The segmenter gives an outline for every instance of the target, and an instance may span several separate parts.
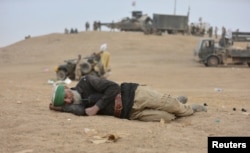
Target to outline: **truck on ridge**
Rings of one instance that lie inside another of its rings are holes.
[[[179,32],[184,34],[188,32],[188,16],[181,15],[177,15],[159,14],[153,14],[152,27],[154,30],[162,32],[166,32],[170,34],[174,34]]]

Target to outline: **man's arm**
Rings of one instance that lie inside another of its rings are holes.
[[[114,103],[114,100],[116,96],[120,91],[120,86],[116,83],[112,81],[89,75],[82,78],[76,87],[78,91],[90,90],[89,92],[90,96],[91,94],[95,94],[97,93],[102,95],[98,100],[94,102],[92,107],[88,108],[85,110],[87,115],[96,115],[99,111],[100,110],[104,109],[106,106],[112,103]]]
[[[99,93],[103,94],[103,96],[97,101],[95,105],[100,109],[98,111],[104,108],[110,103],[114,103],[115,98],[116,96],[120,91],[120,86],[116,83],[112,81],[105,79],[104,79],[97,77],[93,77],[89,76],[88,79],[90,83],[91,86]]]
[[[51,103],[49,106],[50,110],[60,111],[63,112],[72,113],[76,115],[85,115],[85,110],[83,106],[79,104],[73,104],[61,106],[53,106]]]
[[[76,115],[85,115],[85,110],[83,105],[79,104],[71,104],[69,105],[65,105],[62,107],[62,111],[65,112],[72,113]]]

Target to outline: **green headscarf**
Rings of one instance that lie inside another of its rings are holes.
[[[53,94],[52,101],[52,102],[54,106],[62,106],[64,103],[64,99],[65,95],[64,86],[62,85],[58,85],[58,87],[57,85]]]

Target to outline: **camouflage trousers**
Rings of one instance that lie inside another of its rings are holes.
[[[147,86],[138,86],[138,87],[135,92],[135,95],[134,104],[131,111],[130,118],[131,120],[152,121],[159,121],[163,119],[167,122],[173,120],[178,116],[188,116],[194,114],[193,110],[190,105],[180,103],[177,99],[166,94],[157,91]]]

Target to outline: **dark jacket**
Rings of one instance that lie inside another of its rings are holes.
[[[97,105],[100,109],[98,113],[98,114],[103,115],[109,115],[113,116],[114,112],[115,98],[118,93],[121,93],[122,97],[123,109],[121,113],[121,118],[128,118],[134,101],[134,94],[138,84],[132,83],[123,83],[122,82],[121,87],[116,83],[112,81],[104,79],[90,75],[89,75],[82,77],[82,78],[76,86],[75,88],[72,88],[72,90],[77,90],[80,95],[81,95],[82,99],[82,103],[79,105],[74,104],[70,105],[64,105],[63,107],[63,111],[73,113],[77,115],[86,115],[85,110],[85,108],[92,107],[90,106]]]

